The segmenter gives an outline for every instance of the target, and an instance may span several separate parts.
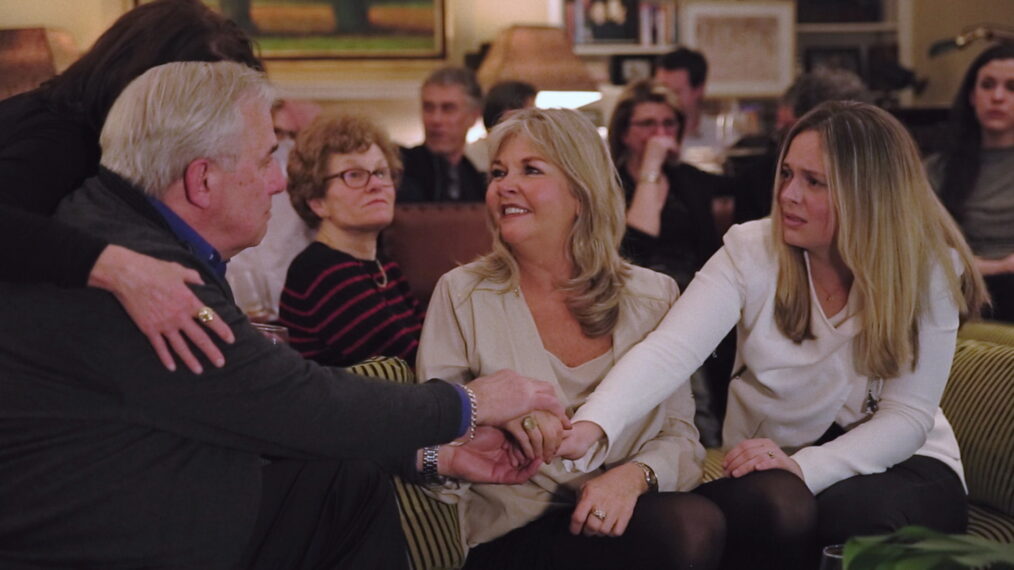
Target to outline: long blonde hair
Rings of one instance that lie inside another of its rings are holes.
[[[936,265],[942,267],[962,320],[977,315],[988,298],[982,278],[974,264],[972,254],[960,231],[930,188],[915,145],[903,126],[888,113],[872,105],[853,102],[825,102],[797,121],[786,137],[779,160],[780,165],[795,136],[803,132],[816,132],[822,141],[830,195],[837,219],[834,247],[853,274],[853,286],[863,324],[855,342],[854,355],[857,370],[872,377],[887,378],[899,376],[903,364],[915,367],[918,357],[918,318],[928,309],[930,276]],[[779,260],[775,313],[776,324],[785,335],[798,343],[813,337],[810,327],[811,307],[807,274],[802,249],[784,243],[779,196],[782,185],[780,169],[775,181],[772,227]],[[950,251],[956,251],[963,269],[960,275],[955,271]]]
[[[561,169],[567,179],[570,190],[580,205],[579,213],[570,232],[567,250],[574,267],[573,274],[561,287],[567,294],[567,305],[587,337],[595,338],[611,333],[618,319],[620,294],[631,269],[618,253],[625,226],[625,208],[619,178],[603,142],[591,122],[578,112],[561,109],[527,109],[512,114],[493,129],[489,138],[491,155],[496,156],[507,141],[522,136],[549,162]],[[475,272],[495,282],[504,284],[504,292],[517,288],[520,282],[519,267],[508,245],[503,239],[490,213],[488,220],[494,237],[492,252],[479,260]]]

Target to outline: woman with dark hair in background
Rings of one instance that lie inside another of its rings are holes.
[[[213,12],[198,0],[160,0],[140,6],[121,16],[95,43],[91,49],[65,71],[37,89],[0,102],[0,239],[5,245],[0,251],[0,280],[46,283],[69,287],[93,286],[113,293],[152,344],[166,368],[176,369],[171,350],[195,373],[203,368],[186,343],[188,338],[216,367],[225,364],[221,353],[198,323],[195,317],[229,343],[234,338],[228,327],[212,313],[200,312],[204,306],[185,284],[202,282],[198,274],[176,264],[164,262],[109,243],[50,219],[59,201],[97,173],[100,156],[98,136],[113,101],[132,80],[150,68],[167,62],[233,60],[263,71],[248,38],[236,25]]]
[[[951,149],[926,161],[930,177],[944,204],[960,225],[976,258],[976,265],[984,276],[993,299],[992,318],[1014,322],[1014,44],[1001,44],[988,49],[975,59],[967,71],[952,107],[952,124]]]

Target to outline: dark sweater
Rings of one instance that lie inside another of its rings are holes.
[[[107,241],[50,218],[60,200],[83,183],[86,178],[95,174],[100,156],[97,133],[86,126],[83,120],[67,117],[50,109],[38,90],[0,101],[0,240],[5,244],[0,250],[0,281],[45,282],[78,287],[84,286],[98,256],[107,245]]]
[[[293,260],[289,268],[280,304],[280,321],[289,328],[291,345],[305,357],[326,365],[347,366],[373,356],[398,356],[414,366],[423,316],[397,263],[391,261],[383,262],[383,274],[375,261],[364,261],[319,242],[313,242]],[[388,282],[381,288],[385,274]]]
[[[455,388],[443,382],[406,386],[364,378],[307,361],[288,347],[272,344],[252,327],[233,302],[227,284],[189,253],[139,192],[106,170],[62,203],[56,218],[132,249],[198,270],[205,284],[193,290],[236,333],[234,345],[219,344],[228,364],[220,370],[205,362],[205,373],[197,377],[182,366],[171,374],[160,363],[149,344],[111,294],[95,289],[0,283],[0,445],[0,568],[230,568],[243,550],[259,508],[262,457],[371,459],[393,472],[413,475],[416,448],[456,438],[461,425],[461,401]]]
[[[677,167],[665,166],[664,173],[669,183],[669,190],[661,215],[660,235],[652,236],[628,226],[623,240],[622,251],[634,263],[669,275],[676,280],[681,290],[685,289],[694,275],[721,245],[711,210],[712,196],[728,194],[729,179],[702,171],[690,165],[680,163]],[[619,168],[628,204],[636,187],[636,181],[623,168]]]

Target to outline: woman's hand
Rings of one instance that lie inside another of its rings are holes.
[[[667,135],[657,135],[648,139],[642,156],[641,165],[641,176],[654,172],[660,173],[664,165],[671,160],[677,160],[679,156],[680,145],[673,136]]]
[[[726,455],[723,462],[723,468],[725,476],[736,478],[741,477],[751,472],[775,469],[783,469],[792,473],[804,480],[801,469],[798,464],[786,454],[771,439],[761,438],[742,441],[730,450]]]
[[[651,236],[659,236],[661,225],[660,217],[669,191],[669,182],[662,169],[669,156],[678,156],[679,145],[672,136],[655,136],[648,140],[643,154],[637,183],[627,213],[627,224]],[[655,177],[654,181],[649,181],[649,177]]]
[[[441,475],[477,483],[516,484],[525,482],[538,470],[542,463],[541,458],[527,459],[516,445],[509,441],[501,430],[494,428],[482,426],[477,428],[475,438],[460,446],[442,445],[438,452],[438,470]]]
[[[624,533],[632,515],[638,497],[647,490],[644,473],[640,467],[632,463],[627,463],[613,468],[599,476],[585,482],[582,486],[578,503],[571,518],[570,532],[575,535],[582,533],[587,536],[603,536],[618,537]]]
[[[566,433],[563,442],[557,451],[558,456],[573,460],[579,459],[584,456],[592,445],[604,436],[604,432],[598,424],[590,421],[579,421],[574,423],[572,429]]]
[[[981,274],[985,276],[1009,273],[1014,273],[1014,252],[1005,257],[997,259],[989,259],[978,257],[974,258],[976,267],[978,268]]]
[[[505,428],[513,437],[528,459],[540,458],[546,463],[551,462],[557,455],[557,451],[564,437],[565,429],[560,420],[554,415],[538,409],[529,414],[514,419],[507,423]]]
[[[204,370],[184,338],[184,334],[217,368],[225,364],[225,357],[194,318],[205,305],[186,284],[204,284],[198,272],[175,263],[159,260],[116,245],[109,245],[102,251],[89,276],[88,285],[112,292],[138,327],[151,343],[163,365],[170,371],[175,371],[176,365],[169,347],[197,375]],[[204,324],[228,344],[234,341],[233,332],[223,320],[216,316]]]

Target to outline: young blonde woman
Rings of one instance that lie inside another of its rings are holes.
[[[565,406],[578,409],[617,360],[657,325],[679,294],[674,281],[665,275],[627,264],[617,253],[624,228],[623,195],[606,149],[592,124],[575,111],[534,109],[517,112],[495,128],[491,136],[492,161],[486,203],[495,238],[493,254],[443,275],[432,297],[422,335],[417,368],[421,377],[439,377],[463,383],[495,370],[512,369],[552,383]],[[724,521],[716,506],[705,499],[685,492],[698,484],[703,450],[693,424],[693,400],[686,384],[644,409],[614,436],[609,454],[596,458],[606,466],[583,473],[554,458],[563,431],[558,420],[541,412],[515,419],[508,428],[526,452],[547,462],[527,484],[507,486],[477,485],[444,490],[441,496],[459,505],[463,539],[470,549],[467,568],[708,568],[716,565],[724,534]]]
[[[607,451],[630,421],[679,387],[734,325],[738,336],[737,373],[731,383],[724,432],[726,478],[704,485],[696,491],[718,503],[727,517],[728,535],[724,565],[730,568],[811,568],[818,545],[842,542],[851,536],[885,532],[907,524],[920,524],[955,533],[964,530],[967,511],[958,443],[938,404],[949,372],[959,320],[977,313],[987,294],[960,232],[929,188],[916,148],[902,126],[886,112],[862,103],[826,103],[802,118],[788,134],[779,162],[772,218],[736,226],[725,236],[725,245],[704,267],[655,332],[625,356],[575,416],[574,430],[560,453],[576,457],[605,434],[597,452]]]

